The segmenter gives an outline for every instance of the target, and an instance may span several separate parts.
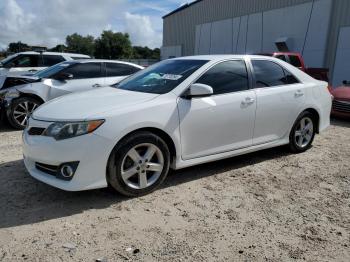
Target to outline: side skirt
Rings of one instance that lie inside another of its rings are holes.
[[[210,162],[224,159],[257,151],[261,150],[280,146],[285,145],[289,143],[289,138],[283,138],[283,139],[275,141],[257,145],[232,151],[217,154],[186,160],[184,160],[177,158],[176,162],[173,168],[174,169],[180,169],[196,165]]]

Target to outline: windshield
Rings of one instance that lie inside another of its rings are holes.
[[[209,61],[205,60],[189,60],[185,59],[181,60],[175,59],[177,60],[166,60],[158,63],[144,70],[140,71],[134,75],[114,86],[120,89],[141,92],[159,94],[164,94],[169,92],[181,83],[194,72]]]
[[[71,62],[63,62],[47,68],[43,70],[39,71],[32,75],[32,76],[40,78],[50,78],[62,70],[75,63],[77,62],[69,61]]]
[[[11,60],[17,56],[17,54],[13,54],[15,55],[11,55],[6,58],[2,60],[1,59],[0,65],[3,66],[5,65]]]

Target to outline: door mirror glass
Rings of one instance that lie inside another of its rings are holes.
[[[203,84],[197,83],[194,84],[193,83],[185,93],[184,97],[189,98],[198,97],[202,97],[211,96],[213,93],[213,89],[211,86]]]
[[[73,79],[73,74],[65,73],[63,72],[58,74],[53,78],[60,81],[63,81]]]

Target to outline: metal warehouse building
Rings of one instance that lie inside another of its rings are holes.
[[[350,0],[199,0],[183,6],[163,17],[163,36],[162,59],[181,56],[207,54],[244,54],[277,51],[276,42],[282,42],[287,45],[290,51],[300,52],[304,57],[307,67],[324,67],[329,68],[333,86],[341,85],[342,80],[350,80]]]

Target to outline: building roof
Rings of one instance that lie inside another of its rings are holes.
[[[204,1],[202,0],[196,0],[190,3],[187,3],[183,5],[178,8],[167,14],[162,17],[163,19],[173,14],[183,10],[199,2]]]

